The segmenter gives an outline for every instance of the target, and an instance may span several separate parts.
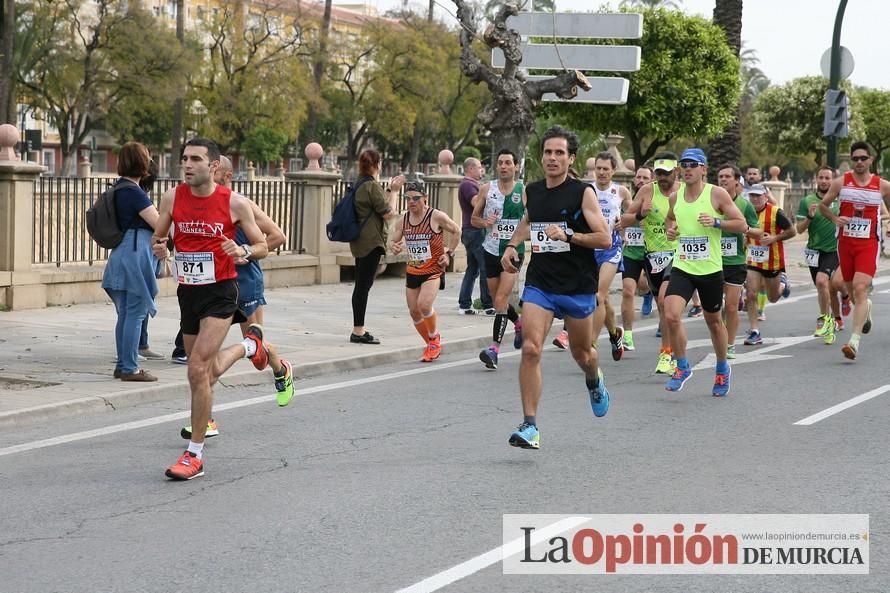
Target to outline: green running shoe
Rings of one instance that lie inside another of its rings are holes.
[[[284,371],[284,375],[280,377],[275,376],[275,386],[277,393],[277,402],[280,407],[287,406],[290,402],[294,395],[294,389],[291,363],[283,359],[281,361]]]
[[[629,351],[634,351],[635,349],[632,331],[626,329],[623,336],[624,350]]]

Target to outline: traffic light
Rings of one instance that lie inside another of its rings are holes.
[[[849,134],[849,98],[844,90],[839,90],[829,89],[826,94],[824,123],[823,130],[823,136],[841,138],[846,138]]]

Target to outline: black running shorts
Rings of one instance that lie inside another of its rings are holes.
[[[669,281],[666,296],[674,295],[683,297],[687,303],[692,298],[694,291],[698,291],[702,307],[705,312],[714,313],[719,312],[722,307],[724,282],[723,271],[710,274],[697,276],[679,269],[673,269]]]
[[[503,273],[503,268],[501,264],[501,258],[484,251],[484,257],[486,278],[499,278],[501,273]],[[521,268],[524,258],[524,253],[519,253],[513,259],[514,263],[518,261],[517,269]]]
[[[624,268],[622,272],[622,279],[632,278],[637,284],[644,269],[644,260],[639,260],[631,259],[625,256],[623,259],[624,264]]]
[[[178,285],[177,294],[180,310],[180,323],[183,334],[198,335],[201,320],[206,317],[211,317],[225,319],[233,317],[236,324],[247,320],[241,312],[238,305],[239,294],[237,280],[232,279],[211,284],[199,285]]]

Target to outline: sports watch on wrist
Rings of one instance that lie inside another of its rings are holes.
[[[242,244],[241,247],[244,251],[245,253],[243,257],[243,259],[249,259],[252,255],[252,250],[249,244]]]
[[[573,239],[574,235],[574,231],[570,228],[566,228],[564,232],[565,232],[566,236],[566,241],[567,243],[571,243]]]

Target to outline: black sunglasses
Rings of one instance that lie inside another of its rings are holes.
[[[854,156],[850,159],[854,162],[864,162],[870,159],[872,157],[868,156]]]
[[[680,166],[684,169],[692,169],[696,168],[700,166],[700,163],[691,161],[686,161],[684,162],[680,162]]]
[[[411,196],[405,195],[406,200],[407,200],[412,202],[421,200],[421,199],[426,196],[421,195],[417,195]]]

